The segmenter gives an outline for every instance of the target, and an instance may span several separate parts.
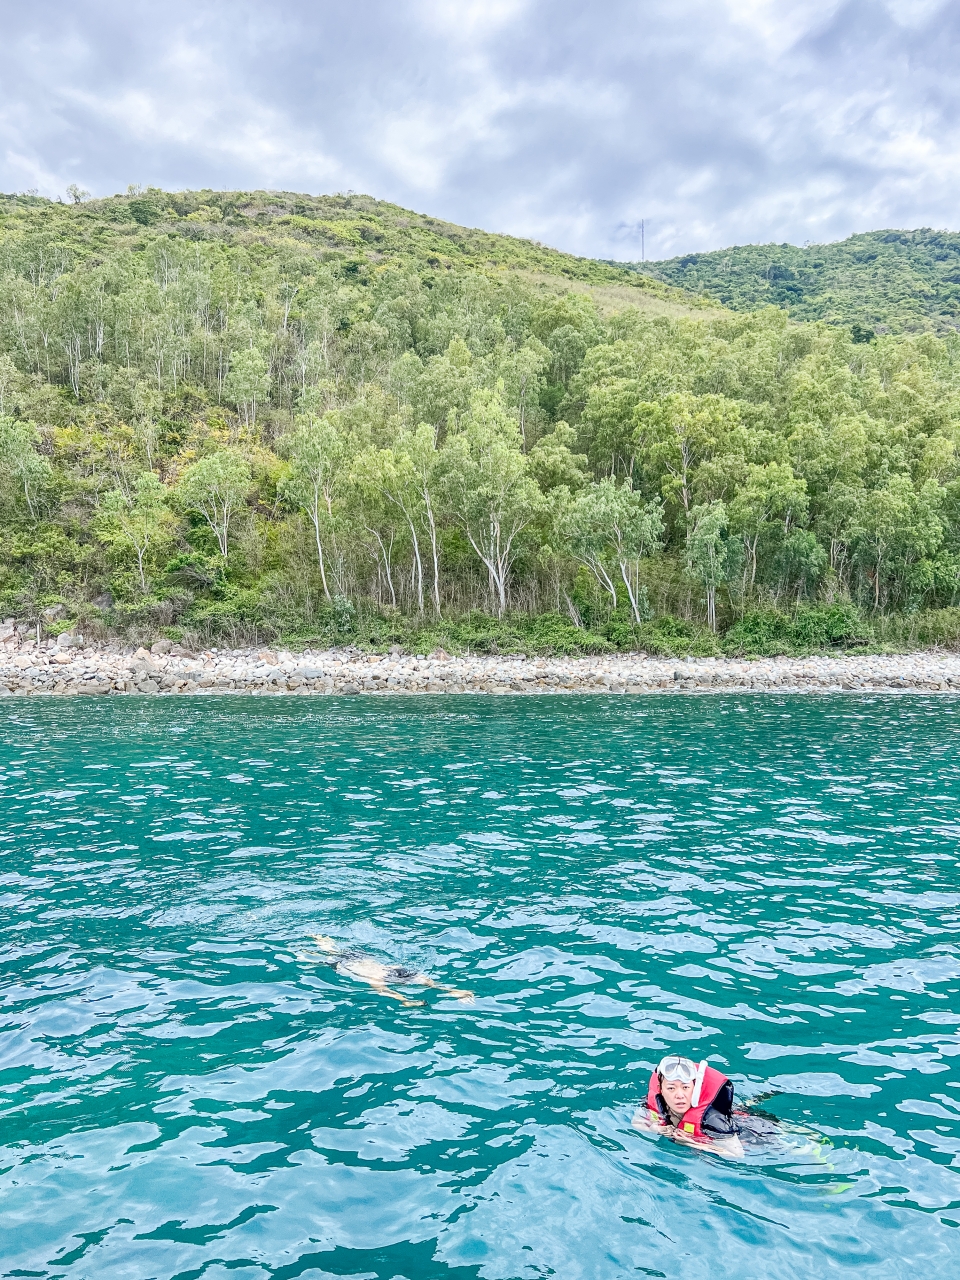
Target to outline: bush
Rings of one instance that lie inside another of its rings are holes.
[[[800,606],[793,615],[770,609],[756,609],[748,611],[743,618],[728,630],[722,640],[723,651],[732,656],[754,655],[759,656],[787,655],[834,647],[851,647],[871,642],[874,638],[873,630],[863,619],[857,609],[848,602],[817,606]]]
[[[895,615],[878,619],[876,629],[881,639],[887,643],[908,649],[936,646],[954,649],[960,648],[960,608],[951,608],[920,611],[912,615]]]
[[[610,652],[614,646],[602,636],[577,627],[568,619],[557,613],[508,616],[502,619],[495,619],[481,613],[473,613],[461,621],[434,626],[433,631],[439,637],[446,637],[445,647],[492,653],[518,653],[568,655]]]
[[[873,628],[863,617],[857,608],[850,602],[837,602],[829,605],[798,608],[793,620],[793,631],[794,643],[801,648],[836,646],[852,647],[870,643],[875,639]]]
[[[615,647],[605,637],[577,627],[561,614],[515,615],[499,619],[478,612],[456,619],[413,619],[394,611],[382,612],[358,610],[348,614],[336,603],[320,610],[309,631],[284,632],[283,637],[288,643],[325,645],[349,644],[381,650],[397,644],[407,653],[428,653],[439,648],[455,653],[468,651],[493,654],[566,655],[607,653]]]
[[[632,628],[635,642],[632,647],[658,656],[673,657],[687,656],[696,657],[719,656],[721,652],[715,635],[703,625],[671,616],[663,616],[651,621]]]

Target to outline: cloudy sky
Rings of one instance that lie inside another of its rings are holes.
[[[30,190],[55,197],[75,182],[98,196],[124,190],[130,182],[166,187],[275,188],[313,192],[358,190],[464,224],[523,235],[594,257],[638,258],[640,218],[645,219],[648,258],[757,241],[822,241],[877,227],[960,227],[960,7],[955,0],[30,0],[0,0],[0,191]]]

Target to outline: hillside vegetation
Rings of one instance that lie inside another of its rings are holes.
[[[841,242],[801,247],[785,244],[749,245],[633,266],[651,277],[709,297],[734,310],[753,310],[771,304],[785,309],[794,319],[856,326],[855,333],[867,341],[871,330],[877,333],[946,332],[960,327],[960,233],[922,229],[911,231],[889,230],[855,235]]]
[[[0,611],[32,626],[141,641],[162,632],[192,644],[306,638],[360,644],[568,650],[637,647],[666,652],[760,651],[956,635],[960,584],[960,337],[954,333],[874,337],[825,323],[796,325],[775,307],[736,314],[625,268],[572,257],[526,241],[459,228],[364,196],[149,191],[68,206],[27,196],[0,199]]]

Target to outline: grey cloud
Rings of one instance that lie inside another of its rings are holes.
[[[103,195],[136,181],[164,186],[275,187],[316,191],[353,188],[468,224],[527,235],[585,254],[629,258],[639,254],[639,219],[646,219],[649,257],[760,240],[822,240],[877,226],[955,225],[960,183],[960,89],[954,69],[960,52],[960,10],[936,0],[616,0],[585,6],[581,0],[274,0],[133,2],[43,0],[28,7],[8,1],[0,4],[5,40],[0,56],[0,187],[59,193],[72,181]]]

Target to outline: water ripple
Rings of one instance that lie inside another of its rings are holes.
[[[931,1277],[955,1276],[960,1248],[960,915],[957,713],[945,698],[732,696],[711,699],[498,699],[296,700],[8,702],[0,737],[0,900],[7,925],[0,948],[0,1168],[3,1276],[130,1278],[269,1277],[495,1280],[548,1275],[605,1280],[639,1274],[689,1280],[794,1280],[846,1273],[896,1280],[920,1267]],[[629,1124],[653,1063],[670,1048],[711,1060],[732,1075],[740,1098],[780,1122],[779,1136],[732,1163],[637,1131]],[[422,1004],[404,1006],[332,964],[311,937],[318,935],[473,993],[472,1003],[438,988],[407,989]]]

